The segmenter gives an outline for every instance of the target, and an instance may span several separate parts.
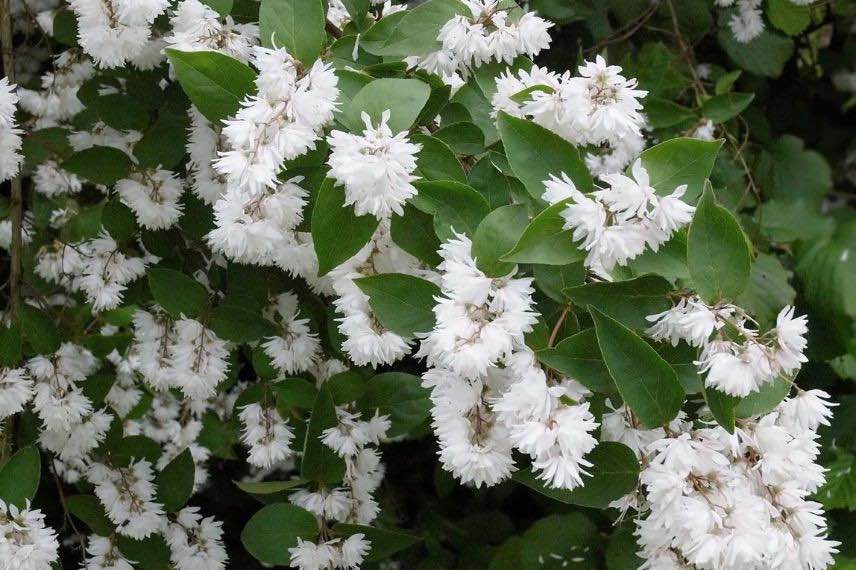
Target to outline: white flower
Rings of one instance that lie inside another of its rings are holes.
[[[290,564],[300,570],[324,570],[333,566],[338,557],[333,541],[318,544],[297,537],[297,545],[288,549],[291,556]]]
[[[119,533],[138,540],[146,538],[158,530],[163,523],[163,507],[155,501],[154,474],[149,461],[141,460],[132,463],[127,467],[111,468],[99,463],[92,464],[87,473],[87,478],[95,487],[94,492],[104,507],[108,517],[116,525]]]
[[[353,205],[356,215],[371,214],[379,219],[388,218],[394,213],[402,216],[404,202],[418,193],[411,183],[417,178],[412,174],[416,167],[416,154],[422,146],[409,142],[406,131],[394,135],[388,125],[390,110],[382,112],[381,120],[377,127],[373,126],[369,115],[363,111],[362,119],[366,127],[361,136],[334,130],[327,138],[332,150],[327,164],[331,167],[329,175],[345,188],[345,204]]]
[[[47,160],[37,166],[33,175],[33,183],[36,191],[49,197],[52,197],[65,194],[73,194],[77,193],[81,190],[82,186],[80,179],[75,175],[59,167],[58,163],[53,160]]]
[[[194,319],[183,318],[175,322],[175,341],[169,348],[169,356],[171,360],[170,372],[173,384],[179,388],[185,396],[191,399],[203,399],[213,396],[217,386],[225,379],[229,364],[227,359],[229,352],[224,341],[217,337],[215,333]]]
[[[183,208],[179,201],[183,190],[181,182],[174,173],[164,170],[156,170],[132,174],[130,178],[119,180],[115,186],[122,202],[133,211],[139,224],[146,229],[157,230],[170,228],[177,222],[182,213]]]
[[[29,377],[26,370],[22,368],[2,368],[0,371],[0,420],[4,419],[9,416],[23,411],[25,405],[33,397],[33,382]]]
[[[341,544],[341,554],[340,563],[338,567],[348,569],[356,569],[360,568],[365,557],[370,550],[371,543],[365,537],[364,533],[356,533],[346,538]]]
[[[762,15],[760,8],[761,0],[737,0],[737,10],[731,17],[729,25],[737,41],[743,43],[749,43],[763,32],[765,28]]]
[[[18,128],[14,117],[15,109],[18,102],[18,96],[15,91],[15,85],[9,83],[8,78],[4,77],[0,80],[0,183],[14,178],[18,173],[23,160],[23,155],[21,154],[22,142],[21,136],[24,132]]]
[[[174,49],[182,51],[218,51],[246,63],[251,59],[253,46],[257,44],[259,39],[259,26],[255,23],[236,24],[230,16],[226,17],[224,22],[220,21],[219,15],[210,7],[198,0],[181,0],[177,5],[170,19],[172,34],[164,39]]]
[[[39,509],[31,509],[28,500],[24,509],[0,501],[0,570],[49,570],[58,559],[58,550],[59,546],[55,532],[44,524],[44,515]]]
[[[839,404],[828,401],[831,396],[823,390],[814,389],[805,391],[799,390],[796,396],[784,400],[779,406],[781,413],[780,422],[792,426],[796,429],[816,431],[820,425],[830,425],[829,420],[833,414],[831,408]]]
[[[275,407],[264,407],[257,403],[246,405],[241,409],[239,416],[243,425],[242,442],[251,449],[247,461],[253,465],[263,468],[268,468],[290,457],[293,452],[290,446],[294,437],[294,433],[288,423],[280,416]]]
[[[706,345],[712,334],[726,325],[726,320],[734,314],[737,308],[732,305],[710,307],[696,296],[692,297],[682,297],[675,306],[663,312],[645,317],[648,321],[654,323],[646,332],[649,336],[658,341],[669,340],[672,346],[676,346],[681,339],[691,346],[697,347]]]
[[[87,556],[83,565],[84,570],[133,570],[133,566],[131,562],[124,558],[114,541],[110,538],[99,536],[94,534],[89,537],[86,547],[86,552]]]
[[[293,504],[302,508],[318,516],[331,520],[345,522],[352,511],[352,501],[345,489],[330,489],[332,490],[321,489],[317,492],[313,492],[303,489],[298,490],[289,496],[289,501]]]
[[[805,315],[795,318],[794,315],[795,311],[794,307],[786,306],[778,313],[775,331],[778,347],[775,353],[777,363],[787,374],[800,369],[802,364],[808,360],[804,353],[808,343],[804,336],[808,333],[807,319]]]
[[[222,524],[211,517],[202,517],[199,513],[199,507],[186,507],[177,513],[175,521],[168,525],[164,534],[170,550],[170,558],[177,570],[219,570],[224,568],[228,558],[222,539],[223,535]]]
[[[276,299],[274,307],[275,313],[267,317],[280,327],[282,333],[278,336],[268,338],[262,345],[264,352],[271,360],[272,365],[279,371],[288,375],[293,375],[311,368],[320,354],[321,349],[320,342],[316,334],[310,331],[308,319],[298,318],[297,296],[292,293],[282,293]]]

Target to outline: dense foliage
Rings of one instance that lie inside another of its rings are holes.
[[[86,569],[348,568],[856,568],[856,340],[856,222],[855,216],[856,0],[431,0],[408,3],[363,0],[1,0],[2,80],[0,84],[0,245],[4,263],[0,338],[0,570]]]

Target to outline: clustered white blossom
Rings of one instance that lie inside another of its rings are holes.
[[[338,28],[342,28],[351,21],[351,16],[344,4],[342,0],[328,0],[327,5],[327,20]],[[377,19],[399,12],[403,11],[407,9],[407,4],[395,4],[390,0],[370,0],[370,10],[369,15]]]
[[[271,359],[271,363],[280,373],[291,376],[311,369],[321,355],[321,345],[317,335],[310,330],[308,319],[299,318],[298,298],[295,294],[287,292],[277,296],[274,303],[268,308],[265,316],[279,327],[280,333],[276,336],[267,338],[261,346],[267,356]]]
[[[390,364],[410,353],[412,340],[387,329],[374,316],[369,303],[369,296],[364,293],[355,282],[358,278],[387,273],[402,273],[430,279],[436,279],[434,271],[423,268],[418,260],[400,248],[392,241],[390,220],[381,221],[374,235],[364,247],[350,259],[331,271],[324,279],[332,284],[332,289],[337,296],[332,303],[340,315],[338,329],[344,336],[343,349],[354,363],[360,366],[370,364],[375,367],[384,364]]]
[[[222,541],[223,531],[221,522],[217,521],[212,517],[203,517],[199,513],[199,507],[186,507],[176,514],[175,521],[168,524],[165,536],[170,549],[172,563],[177,570],[204,570],[224,568],[228,557]]]
[[[544,181],[545,191],[542,198],[551,205],[568,199],[567,206],[561,211],[565,230],[573,230],[572,239],[588,252],[585,261],[585,266],[603,278],[611,279],[610,274],[616,265],[623,266],[649,248],[656,251],[677,231],[691,222],[695,207],[681,200],[687,188],[686,184],[679,186],[669,195],[658,195],[650,183],[649,174],[638,159],[632,166],[633,179],[620,173],[605,174],[600,178],[610,186],[587,195],[577,190],[572,180],[563,172],[560,178],[552,175],[550,180]]]
[[[766,29],[762,9],[762,0],[715,0],[715,4],[720,7],[727,8],[734,7],[728,22],[729,28],[738,42],[746,44],[758,37]],[[789,0],[790,3],[799,6],[808,6],[815,0]]]
[[[127,62],[132,61],[143,53],[151,39],[151,26],[156,18],[166,10],[169,4],[168,0],[70,0],[69,5],[77,17],[79,42],[84,52],[91,56],[101,68],[112,68],[122,66]]]
[[[222,134],[220,126],[211,124],[195,107],[191,106],[189,112],[191,122],[186,150],[189,156],[189,161],[187,165],[188,177],[192,190],[197,197],[207,204],[212,204],[226,192],[226,186],[225,177],[217,173],[214,169],[212,163],[218,156],[219,152],[225,149],[226,141]]]
[[[87,478],[95,487],[94,492],[102,504],[109,519],[116,525],[118,533],[139,540],[149,537],[160,529],[164,521],[163,505],[155,501],[154,473],[151,463],[146,460],[133,461],[126,467],[110,467],[104,464],[96,463],[90,466],[87,473]]]
[[[253,62],[259,71],[255,83],[259,92],[244,99],[234,119],[226,120],[222,132],[228,143],[228,149],[220,153],[220,157],[214,164],[215,170],[226,177],[230,188],[243,190],[254,196],[266,188],[275,189],[279,184],[277,177],[284,163],[314,149],[324,127],[332,122],[338,99],[337,78],[330,64],[317,60],[310,69],[302,71],[299,63],[284,49],[269,49],[257,46],[253,48]]]
[[[103,229],[97,237],[72,244],[68,244],[58,241],[44,246],[37,252],[35,273],[48,282],[61,285],[71,292],[82,292],[94,311],[98,312],[115,308],[121,304],[124,292],[130,283],[144,274],[149,260],[124,251],[119,244]]]
[[[384,470],[379,451],[375,448],[385,437],[392,424],[388,417],[377,413],[368,420],[363,420],[360,414],[352,411],[346,406],[336,406],[337,425],[326,429],[321,436],[322,443],[331,449],[345,461],[345,471],[341,487],[330,489],[319,488],[316,492],[301,488],[290,495],[289,500],[294,504],[314,514],[322,525],[337,522],[367,525],[374,521],[381,511],[372,493],[379,487],[384,475]],[[298,538],[297,546],[289,548],[292,565],[302,570],[314,570],[333,567],[346,569],[359,568],[370,549],[370,543],[361,532],[350,536],[330,538],[320,535],[316,541]]]
[[[44,515],[39,509],[30,509],[29,500],[23,509],[0,501],[0,570],[45,570],[59,560],[58,552],[59,544],[55,532],[44,524]]]
[[[828,539],[822,505],[807,498],[824,483],[824,469],[816,462],[819,454],[817,426],[828,423],[831,412],[825,391],[811,390],[786,399],[769,414],[740,421],[732,435],[720,426],[694,428],[693,424],[679,418],[671,423],[667,434],[663,429],[641,430],[628,421],[633,416],[617,410],[609,420],[604,416],[603,439],[636,440],[643,467],[639,492],[617,502],[614,506],[638,510],[636,533],[644,568],[810,568],[821,569],[831,565],[839,543]]]
[[[19,87],[20,108],[35,116],[37,129],[55,126],[61,122],[69,120],[83,110],[84,106],[77,97],[78,90],[84,82],[94,76],[95,69],[91,61],[77,50],[66,50],[55,57],[53,70],[45,72],[41,77],[41,90],[33,90]]]
[[[179,201],[183,192],[183,183],[173,172],[161,169],[148,171],[143,170],[133,173],[127,178],[117,181],[115,185],[116,190],[122,202],[132,210],[139,225],[144,228],[152,230],[158,230],[167,229],[175,225],[182,214],[183,208]]]
[[[674,347],[681,339],[691,346],[702,348],[698,364],[701,373],[706,373],[705,385],[734,396],[746,396],[783,375],[792,378],[808,358],[804,355],[807,344],[805,336],[808,331],[806,316],[796,317],[794,307],[785,306],[777,316],[776,327],[762,335],[745,311],[733,304],[721,303],[710,306],[696,296],[681,297],[671,309],[647,318],[653,324],[646,332],[657,341],[668,340]]]
[[[587,62],[578,68],[579,76],[573,78],[569,72],[559,74],[537,66],[530,69],[507,70],[496,78],[497,89],[491,100],[495,115],[502,111],[514,116],[527,118],[559,135],[576,146],[604,146],[603,151],[589,153],[586,157],[587,165],[595,175],[619,172],[640,154],[645,145],[641,131],[645,123],[640,99],[648,93],[636,88],[636,80],[623,78],[620,67],[607,64],[600,55],[592,62]]]
[[[134,315],[135,342],[132,347],[132,361],[135,368],[154,390],[177,388],[190,400],[205,400],[215,395],[217,386],[224,381],[229,367],[227,343],[202,323],[192,318],[182,318],[174,320],[164,316],[157,316],[139,309]]]
[[[597,445],[590,433],[598,427],[586,403],[578,404],[568,398],[578,394],[575,381],[552,381],[536,363],[531,350],[526,347],[524,335],[531,330],[538,316],[533,307],[532,279],[514,277],[516,269],[504,277],[490,278],[477,267],[471,252],[472,244],[465,235],[459,235],[440,246],[441,295],[434,310],[436,321],[435,329],[425,336],[418,355],[426,357],[430,369],[423,375],[423,385],[432,389],[432,426],[438,438],[441,464],[465,483],[491,486],[509,477],[515,466],[511,451],[515,448],[530,456],[533,468],[551,487],[571,489],[580,485],[588,463],[583,457]]]
[[[235,23],[230,15],[222,19],[215,10],[198,0],[180,0],[170,17],[172,34],[164,38],[169,47],[181,51],[216,51],[235,58],[245,63],[251,60],[253,53],[253,47],[257,45],[259,40],[259,26],[254,23]]]
[[[253,403],[243,407],[238,415],[243,425],[242,434],[242,442],[249,448],[248,461],[251,465],[266,469],[287,459],[293,454],[291,443],[294,438],[294,432],[286,420],[281,417],[274,404],[267,405],[260,403]]]
[[[123,556],[118,547],[116,541],[109,537],[104,537],[93,534],[88,539],[86,547],[86,558],[83,566],[84,570],[133,570],[133,564]]]
[[[441,27],[437,39],[442,45],[441,49],[422,57],[412,56],[404,59],[410,67],[416,66],[438,75],[455,90],[462,85],[473,69],[494,61],[512,64],[517,57],[524,55],[533,57],[550,45],[549,29],[553,24],[528,11],[518,17],[502,7],[500,0],[463,0],[470,13],[456,15]]]
[[[393,213],[402,215],[404,202],[418,193],[412,183],[417,177],[412,174],[416,168],[416,156],[422,145],[410,143],[406,131],[394,135],[388,125],[391,111],[387,110],[382,113],[381,121],[376,128],[367,113],[361,113],[365,128],[362,135],[335,130],[326,138],[332,150],[327,163],[330,167],[329,176],[345,188],[345,204],[353,205],[356,216],[371,214],[380,220],[391,217]]]
[[[21,152],[23,131],[18,128],[15,116],[16,106],[19,100],[15,84],[10,84],[7,77],[3,77],[0,81],[0,182],[5,182],[17,176],[23,161],[23,156]]]

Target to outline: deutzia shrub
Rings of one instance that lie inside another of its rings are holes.
[[[206,570],[285,567],[312,570],[373,568],[742,570],[851,568],[856,562],[856,438],[853,421],[856,226],[852,210],[856,174],[852,122],[856,79],[854,2],[797,0],[423,0],[0,0],[0,257],[0,426],[0,570]]]

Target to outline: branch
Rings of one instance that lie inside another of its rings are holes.
[[[10,183],[11,188],[10,215],[12,230],[10,250],[11,262],[9,283],[10,287],[10,303],[9,308],[10,322],[14,323],[20,316],[22,301],[22,267],[21,262],[23,246],[22,234],[23,206],[22,186],[20,177],[16,176]],[[0,0],[0,47],[2,51],[3,70],[10,84],[14,84],[15,76],[12,29],[11,24],[10,0]],[[11,454],[13,443],[14,415],[8,418],[3,429],[2,448],[0,448],[0,465],[3,465]]]

